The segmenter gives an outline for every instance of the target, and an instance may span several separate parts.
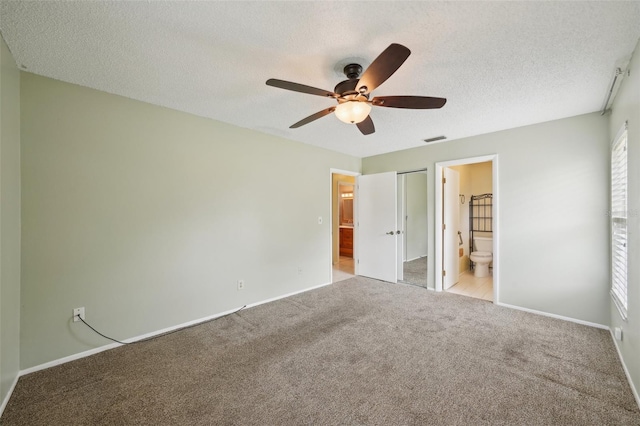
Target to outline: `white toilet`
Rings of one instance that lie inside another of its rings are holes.
[[[489,266],[493,259],[492,255],[493,243],[492,238],[486,237],[474,237],[473,242],[474,250],[470,255],[470,260],[475,263],[474,272],[474,276],[480,278],[489,276]]]

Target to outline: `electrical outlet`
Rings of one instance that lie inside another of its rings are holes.
[[[239,290],[243,290],[245,285],[245,284],[244,280],[238,280],[237,285],[237,289]]]
[[[73,309],[73,322],[77,322],[81,320],[77,317],[79,316],[84,320],[86,320],[85,315],[85,308],[83,307],[79,308],[77,308]]]
[[[614,335],[616,340],[621,341],[622,341],[623,337],[622,330],[620,327],[615,327],[614,330]]]

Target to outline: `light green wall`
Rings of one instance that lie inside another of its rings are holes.
[[[608,290],[609,265],[607,259],[608,235],[607,215],[608,185],[608,118],[593,113],[585,115],[422,147],[363,159],[363,174],[394,170],[398,171],[427,168],[429,175],[429,229],[428,286],[435,289],[434,244],[435,194],[434,163],[494,154],[498,154],[499,220],[499,302],[600,324],[608,324],[610,316]]]
[[[27,368],[110,343],[78,323],[71,323],[72,308],[85,307],[89,323],[118,339],[129,338],[329,282],[331,272],[331,185],[330,168],[359,172],[360,159],[58,81],[22,73],[22,135],[23,247],[21,368]],[[245,290],[237,290],[238,279],[245,279]]]
[[[2,37],[0,37],[0,406],[6,398],[19,373],[20,293],[20,73]]]
[[[609,142],[613,140],[625,121],[628,121],[628,177],[629,181],[628,194],[628,207],[629,211],[628,228],[629,239],[628,252],[628,318],[626,322],[622,320],[617,309],[611,300],[611,327],[621,327],[623,331],[623,341],[617,342],[637,393],[640,391],[640,242],[640,94],[640,41],[638,42],[629,67],[631,74],[624,78],[616,98],[612,106],[612,113],[610,117]]]

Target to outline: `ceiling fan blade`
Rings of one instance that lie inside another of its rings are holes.
[[[399,44],[394,43],[388,47],[376,58],[362,75],[355,89],[361,93],[369,93],[389,78],[406,60],[411,53],[409,49]]]
[[[335,111],[336,107],[332,107],[325,109],[309,116],[290,126],[290,128],[297,128],[307,124],[331,113]]]
[[[361,122],[356,124],[358,128],[361,132],[363,135],[367,135],[371,134],[375,132],[375,128],[372,120],[370,116],[367,116],[367,118]]]
[[[266,84],[270,86],[303,93],[327,97],[336,98],[340,96],[336,93],[320,89],[305,85],[300,84],[287,81],[275,79],[270,79],[266,81]]]
[[[446,98],[415,96],[382,96],[373,98],[371,104],[375,106],[398,108],[417,109],[435,109],[443,107],[447,101]]]

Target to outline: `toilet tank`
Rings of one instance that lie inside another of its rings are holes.
[[[493,239],[488,237],[475,237],[474,240],[474,251],[487,252],[492,252],[493,250]]]

